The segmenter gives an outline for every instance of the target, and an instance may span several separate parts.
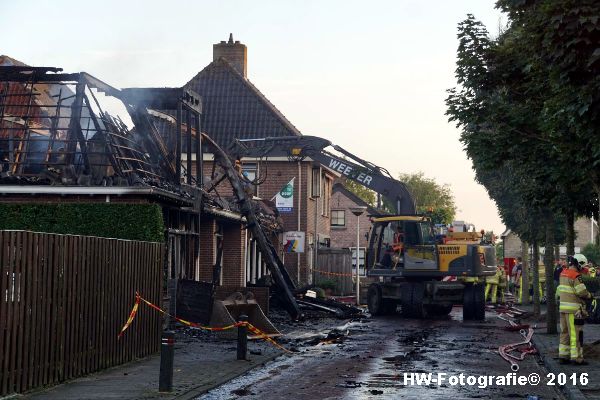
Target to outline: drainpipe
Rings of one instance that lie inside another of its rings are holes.
[[[301,231],[301,200],[302,182],[301,177],[302,173],[301,162],[299,161],[297,162],[298,170],[298,185],[297,208],[297,231]],[[300,264],[301,258],[300,253],[297,253],[297,283],[300,284]]]
[[[314,241],[313,239],[314,247],[314,253],[313,270],[311,274],[307,274],[307,281],[310,276],[312,281],[307,283],[311,283],[315,280],[312,278],[315,274],[314,270],[317,269],[319,241],[318,238],[318,214],[319,198],[315,198],[315,202],[314,223]]]

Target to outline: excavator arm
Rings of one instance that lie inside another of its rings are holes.
[[[393,178],[387,170],[372,163],[364,160],[325,139],[313,136],[289,136],[287,137],[272,137],[257,139],[239,139],[233,142],[229,149],[228,153],[235,158],[240,159],[244,157],[255,158],[286,156],[292,161],[296,161],[309,158],[355,182],[379,194],[395,206],[397,214],[410,215],[417,214],[414,199],[405,184]],[[329,146],[343,156],[338,156],[326,150]]]

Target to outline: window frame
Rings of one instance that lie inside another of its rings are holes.
[[[330,226],[336,228],[346,227],[346,210],[342,209],[334,209],[336,210],[331,210],[330,219]],[[334,214],[339,214],[337,213],[341,213],[341,216],[342,224],[336,224],[335,222],[340,220],[340,217]]]

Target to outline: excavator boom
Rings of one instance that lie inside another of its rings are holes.
[[[387,170],[372,163],[364,160],[325,139],[313,136],[290,136],[288,137],[272,137],[257,139],[235,140],[227,152],[234,157],[240,159],[245,157],[254,158],[281,156],[286,156],[291,160],[298,160],[309,158],[355,182],[382,195],[386,199],[396,208],[396,213],[406,215],[417,214],[414,199],[406,185],[392,177]],[[335,155],[325,149],[331,147],[344,156]]]

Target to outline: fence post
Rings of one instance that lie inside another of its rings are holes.
[[[237,360],[247,360],[247,325],[243,324],[243,325],[238,326],[237,351]],[[240,315],[239,322],[247,322],[249,318],[245,315]]]
[[[163,331],[161,343],[160,368],[159,383],[159,392],[171,392],[173,385],[173,371],[174,349],[175,340],[174,337],[174,331]]]

